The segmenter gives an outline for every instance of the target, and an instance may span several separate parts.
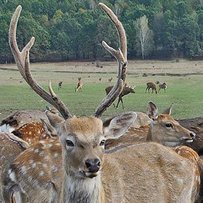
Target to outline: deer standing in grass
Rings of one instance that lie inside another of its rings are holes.
[[[149,94],[150,90],[151,88],[151,93],[155,92],[157,95],[157,91],[156,84],[152,82],[149,82],[145,85],[147,85],[145,92],[148,92]]]
[[[123,89],[119,96],[118,97],[117,105],[116,106],[113,104],[115,108],[118,108],[120,101],[122,105],[123,110],[124,109],[123,98],[124,96],[129,94],[131,93],[135,93],[134,87],[129,86],[125,85],[124,85]],[[113,87],[114,86],[109,86],[105,88],[106,94],[108,94],[111,90]]]
[[[135,202],[143,203],[148,202],[161,203],[165,202],[190,203],[194,202],[196,197],[195,172],[195,165],[188,160],[180,156],[173,151],[157,143],[144,143],[119,149],[119,148],[110,153],[104,153],[104,149],[105,141],[110,138],[116,138],[124,134],[136,119],[138,115],[134,112],[129,112],[113,118],[108,125],[104,126],[102,121],[99,117],[113,102],[122,91],[126,68],[127,60],[127,44],[125,32],[121,23],[112,11],[101,2],[99,5],[108,15],[116,26],[120,37],[121,49],[115,50],[104,42],[102,42],[103,46],[117,59],[119,65],[118,78],[117,82],[114,87],[97,108],[93,116],[87,117],[79,117],[73,116],[49,85],[49,93],[44,91],[33,79],[30,73],[29,66],[29,51],[34,42],[34,38],[26,45],[22,52],[19,51],[16,41],[16,26],[21,10],[20,5],[16,10],[11,21],[9,36],[11,49],[19,69],[25,80],[35,91],[39,95],[58,109],[64,119],[54,114],[47,112],[50,121],[56,129],[59,137],[59,141],[54,139],[42,141],[28,149],[18,156],[11,166],[9,170],[4,192],[5,203],[12,197],[12,193],[17,193],[14,189],[18,188],[24,202],[28,200],[33,203],[48,202],[71,203],[111,203],[120,202],[124,203]],[[116,177],[111,175],[116,173]]]
[[[76,85],[75,92],[76,92],[80,90],[81,92],[83,85],[83,83],[80,76],[78,79],[77,87]]]
[[[166,92],[167,86],[168,85],[164,82],[165,83],[160,83],[158,84],[159,88],[158,92],[160,92],[161,89],[165,90],[163,91]]]
[[[62,88],[63,81],[60,81],[58,84],[58,90]]]

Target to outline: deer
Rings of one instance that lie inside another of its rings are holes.
[[[67,107],[54,92],[50,83],[49,88],[49,93],[40,87],[32,77],[30,70],[29,52],[34,42],[34,38],[32,38],[20,53],[16,40],[16,31],[17,23],[22,7],[18,6],[13,15],[11,20],[9,32],[9,43],[18,68],[24,79],[36,93],[55,107],[61,113],[62,117],[47,111],[47,115],[52,125],[56,128],[59,139],[51,139],[40,141],[23,152],[17,157],[11,165],[6,176],[3,194],[6,203],[15,196],[17,189],[20,193],[23,202],[29,201],[33,203],[38,202],[63,202],[71,203],[75,202],[82,203],[86,202],[91,203],[138,202],[142,203],[147,202],[179,202],[186,203],[195,201],[197,195],[196,176],[196,171],[195,164],[181,156],[172,150],[164,146],[157,143],[149,142],[116,149],[112,152],[105,152],[104,149],[106,140],[111,139],[116,139],[124,134],[136,119],[138,115],[134,112],[127,112],[113,118],[108,125],[104,126],[100,116],[113,102],[121,92],[124,86],[127,63],[127,41],[125,31],[122,24],[112,10],[102,3],[99,3],[99,7],[108,15],[117,29],[121,44],[121,48],[116,50],[103,41],[102,44],[106,50],[116,58],[118,62],[118,74],[117,81],[114,87],[99,105],[92,116],[87,116],[79,117],[72,115]],[[115,173],[118,175],[113,177],[111,173]]]
[[[78,79],[77,87],[76,85],[75,92],[76,92],[80,90],[81,92],[83,85],[83,83],[80,76]]]
[[[108,79],[108,82],[111,83],[113,79],[112,77]]]
[[[122,98],[126,95],[130,94],[131,93],[135,93],[135,87],[127,86],[129,85],[124,85],[123,90],[119,96],[118,99],[117,105],[115,105],[113,104],[115,108],[118,108],[120,101],[122,105],[123,110],[124,108],[123,100]],[[107,94],[110,92],[113,87],[114,86],[109,86],[105,88],[106,95]]]
[[[155,92],[157,95],[157,91],[156,84],[152,82],[149,82],[145,85],[147,85],[145,92],[145,93],[148,92],[149,94],[150,90],[151,88],[151,93]]]
[[[165,82],[161,83],[159,81],[158,85],[159,89],[158,91],[159,93],[161,89],[165,90],[163,91],[166,92],[167,86],[167,84]]]
[[[19,110],[21,111],[16,111],[11,114],[2,120],[0,124],[0,132],[10,132],[14,131],[18,129],[24,125],[28,123],[35,122],[41,122],[41,120],[43,120],[47,123],[49,123],[49,121],[45,113],[45,111],[37,110]]]
[[[11,133],[20,138],[26,142],[30,145],[31,145],[40,140],[48,139],[53,136],[55,137],[56,133],[54,129],[49,122],[49,121],[44,111],[36,110],[24,110],[20,111],[17,111],[13,113],[1,121],[0,132],[4,132]],[[50,109],[51,112],[56,113],[58,112],[54,109]]]
[[[192,143],[196,138],[196,134],[192,131],[185,128],[178,123],[171,115],[172,109],[172,105],[162,113],[158,115],[158,108],[153,102],[149,102],[148,106],[147,113],[137,112],[136,111],[137,117],[136,121],[132,124],[126,133],[122,136],[115,140],[114,139],[110,139],[107,141],[105,146],[107,150],[111,150],[115,147],[120,147],[133,144],[139,142],[145,142],[149,141],[152,142],[156,142],[165,146],[170,147],[174,147],[182,145],[187,145]],[[104,126],[110,124],[108,123],[112,120],[112,116],[111,118],[104,120]]]
[[[58,84],[58,90],[62,88],[63,81],[60,81]]]
[[[7,172],[8,169],[13,160],[23,151],[29,147],[29,144],[23,140],[17,137],[11,133],[0,132],[0,202],[3,202],[3,193],[2,195],[3,189],[3,183],[4,179],[3,178]]]

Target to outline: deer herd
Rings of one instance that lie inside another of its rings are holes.
[[[120,41],[120,49],[116,50],[103,41],[102,45],[110,54],[116,58],[118,63],[117,80],[114,86],[106,88],[106,96],[97,107],[92,115],[80,117],[72,114],[68,108],[54,92],[50,82],[49,92],[44,90],[33,78],[30,69],[29,53],[34,43],[34,36],[20,52],[16,39],[17,24],[22,9],[21,5],[17,7],[11,19],[9,33],[9,44],[20,73],[30,87],[54,108],[43,111],[19,111],[3,119],[0,128],[0,203],[92,203],[136,203],[189,203],[202,201],[202,161],[200,157],[192,146],[193,141],[197,139],[198,135],[180,125],[171,115],[171,106],[162,113],[158,114],[158,108],[153,102],[149,102],[147,113],[130,111],[102,120],[100,115],[118,98],[117,108],[120,100],[123,106],[122,97],[130,93],[134,93],[134,88],[126,85],[127,55],[127,43],[125,31],[122,24],[112,10],[102,3],[98,6],[106,13],[116,27]],[[146,90],[158,91],[153,88],[153,83],[149,83]],[[81,78],[78,78],[77,92],[82,85]],[[159,84],[159,89],[166,89],[166,84]],[[186,146],[190,142],[190,147]]]

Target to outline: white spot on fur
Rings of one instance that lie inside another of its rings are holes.
[[[10,169],[9,168],[8,175],[9,173],[9,178],[13,181],[15,182],[16,181],[16,177],[15,172],[14,172]]]
[[[21,168],[21,172],[24,174],[28,173],[27,172],[27,170],[26,166],[22,166]]]
[[[44,163],[41,165],[45,168],[47,168],[49,166],[45,163]]]
[[[39,149],[35,149],[34,152],[35,153],[39,153]]]
[[[42,176],[46,173],[44,171],[40,171],[39,176]]]
[[[36,163],[33,163],[32,166],[32,168],[35,168],[36,167]]]
[[[51,167],[52,172],[57,172],[58,171],[58,167],[54,165],[52,166]]]
[[[54,157],[56,158],[60,155],[58,153],[54,153]]]
[[[44,152],[43,151],[39,153],[39,156],[44,156]]]
[[[34,160],[29,160],[29,164],[33,164],[34,162]]]

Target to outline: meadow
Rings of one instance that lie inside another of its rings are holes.
[[[103,115],[103,117],[108,117],[119,113],[125,111],[139,111],[146,112],[148,102],[152,101],[157,104],[160,113],[173,103],[173,115],[176,119],[191,118],[202,116],[203,112],[203,61],[192,61],[180,60],[178,61],[129,61],[127,80],[128,85],[135,86],[135,94],[130,94],[124,97],[124,101],[125,109],[123,110],[121,106],[116,110],[112,105]],[[42,85],[46,90],[50,79],[55,91],[59,96],[67,105],[72,113],[78,115],[91,115],[105,96],[105,87],[114,84],[116,80],[117,62],[99,62],[102,67],[96,67],[96,62],[64,62],[62,63],[37,63],[31,64],[31,68],[33,76],[41,86]],[[17,69],[15,64],[0,64],[0,120],[7,116],[12,112],[17,110],[36,109],[44,109],[48,103],[44,101],[37,95],[31,89],[22,78]],[[157,94],[145,93],[146,83],[150,81],[154,82],[158,81],[167,83],[168,89]],[[84,84],[83,88],[81,92],[74,92],[78,77],[81,77]],[[63,81],[62,88],[58,90],[58,82]],[[107,82],[112,77],[112,82]]]

